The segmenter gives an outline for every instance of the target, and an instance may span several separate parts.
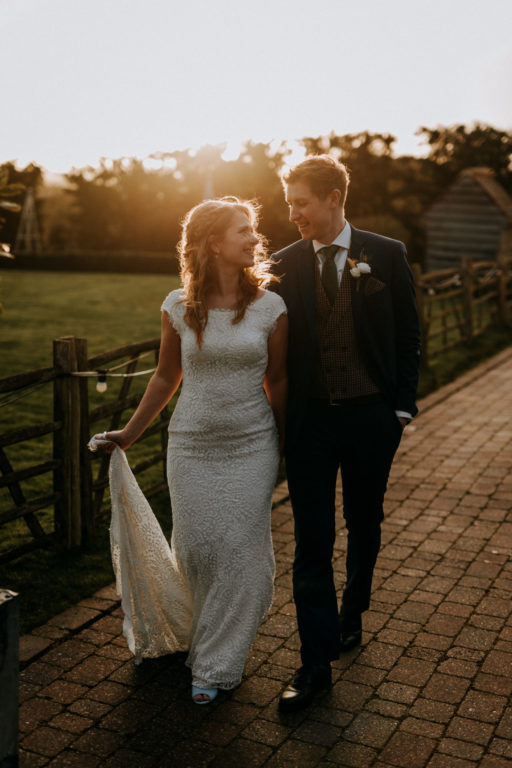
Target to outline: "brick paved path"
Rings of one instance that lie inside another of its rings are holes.
[[[142,767],[148,766],[250,768],[259,766],[301,768],[345,766],[353,768],[504,768],[512,765],[512,621],[510,614],[512,590],[512,348],[422,402],[422,414],[405,433],[388,490],[382,550],[378,562],[371,610],[364,616],[364,645],[334,663],[334,686],[305,712],[280,717],[276,708],[280,691],[300,662],[291,591],[293,525],[285,487],[279,487],[272,521],[277,563],[276,593],[272,611],[259,632],[247,662],[245,682],[230,695],[223,695],[210,707],[196,707],[189,699],[189,674],[180,655],[134,665],[120,632],[122,620],[112,587],[106,588],[22,639],[21,651],[27,665],[21,675],[21,766]],[[339,585],[343,583],[345,539],[341,517],[335,565]]]

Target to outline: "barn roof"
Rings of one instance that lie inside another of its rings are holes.
[[[489,197],[507,218],[510,223],[512,223],[512,199],[501,185],[497,182],[491,169],[486,167],[474,167],[463,170],[458,178],[469,176],[477,182]]]

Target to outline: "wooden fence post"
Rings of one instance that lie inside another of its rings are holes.
[[[88,377],[77,377],[79,394],[80,410],[79,451],[80,483],[82,538],[82,543],[86,544],[91,542],[95,535],[95,520],[93,503],[91,454],[86,446],[90,438],[88,382]],[[75,343],[77,366],[78,371],[88,371],[88,352],[87,339],[75,338]]]
[[[421,366],[424,368],[428,367],[428,331],[425,314],[425,307],[423,298],[422,271],[420,265],[417,263],[412,263],[412,269],[415,286],[416,298],[420,327],[421,342],[420,361]]]
[[[18,712],[19,646],[19,596],[10,590],[0,589],[0,745],[0,768],[16,768],[18,764]]]
[[[80,459],[81,454],[80,447],[81,432],[80,427],[80,394],[79,379],[68,374],[78,369],[76,342],[74,337],[69,336],[54,340],[54,365],[61,373],[54,382],[54,420],[62,422],[62,428],[54,434],[54,458],[60,460],[61,465],[54,473],[54,490],[59,493],[59,498],[55,505],[55,530],[58,544],[67,549],[80,546],[82,542]]]
[[[497,310],[498,323],[502,326],[509,326],[509,321],[507,303],[507,281],[508,261],[512,255],[512,229],[503,230],[500,248],[496,258],[496,262],[498,270],[497,285],[497,289],[498,311]]]
[[[474,291],[473,264],[472,260],[465,256],[462,259],[462,272],[463,294],[463,305],[466,342],[471,344],[473,340],[473,297]]]

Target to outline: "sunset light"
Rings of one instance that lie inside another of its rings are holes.
[[[32,161],[59,172],[98,162],[99,157],[141,157],[207,144],[225,146],[224,159],[236,157],[243,141],[288,141],[302,137],[365,131],[391,133],[397,137],[396,152],[421,152],[415,133],[418,127],[479,120],[507,129],[512,123],[512,56],[510,45],[512,6],[507,0],[489,0],[484,7],[475,0],[434,1],[427,6],[416,1],[392,0],[388,3],[346,3],[335,0],[262,0],[258,3],[149,0],[0,0],[0,22],[3,34],[0,58],[4,111],[0,127],[0,162],[17,159],[21,165]]]

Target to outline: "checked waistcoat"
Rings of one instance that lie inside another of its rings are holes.
[[[315,262],[315,294],[317,347],[318,351],[315,372],[312,396],[318,398],[346,399],[376,394],[380,391],[367,372],[357,349],[352,309],[351,290],[351,282],[354,278],[350,274],[350,269],[347,262],[343,271],[342,278],[334,304],[330,305],[322,284],[318,264]]]

